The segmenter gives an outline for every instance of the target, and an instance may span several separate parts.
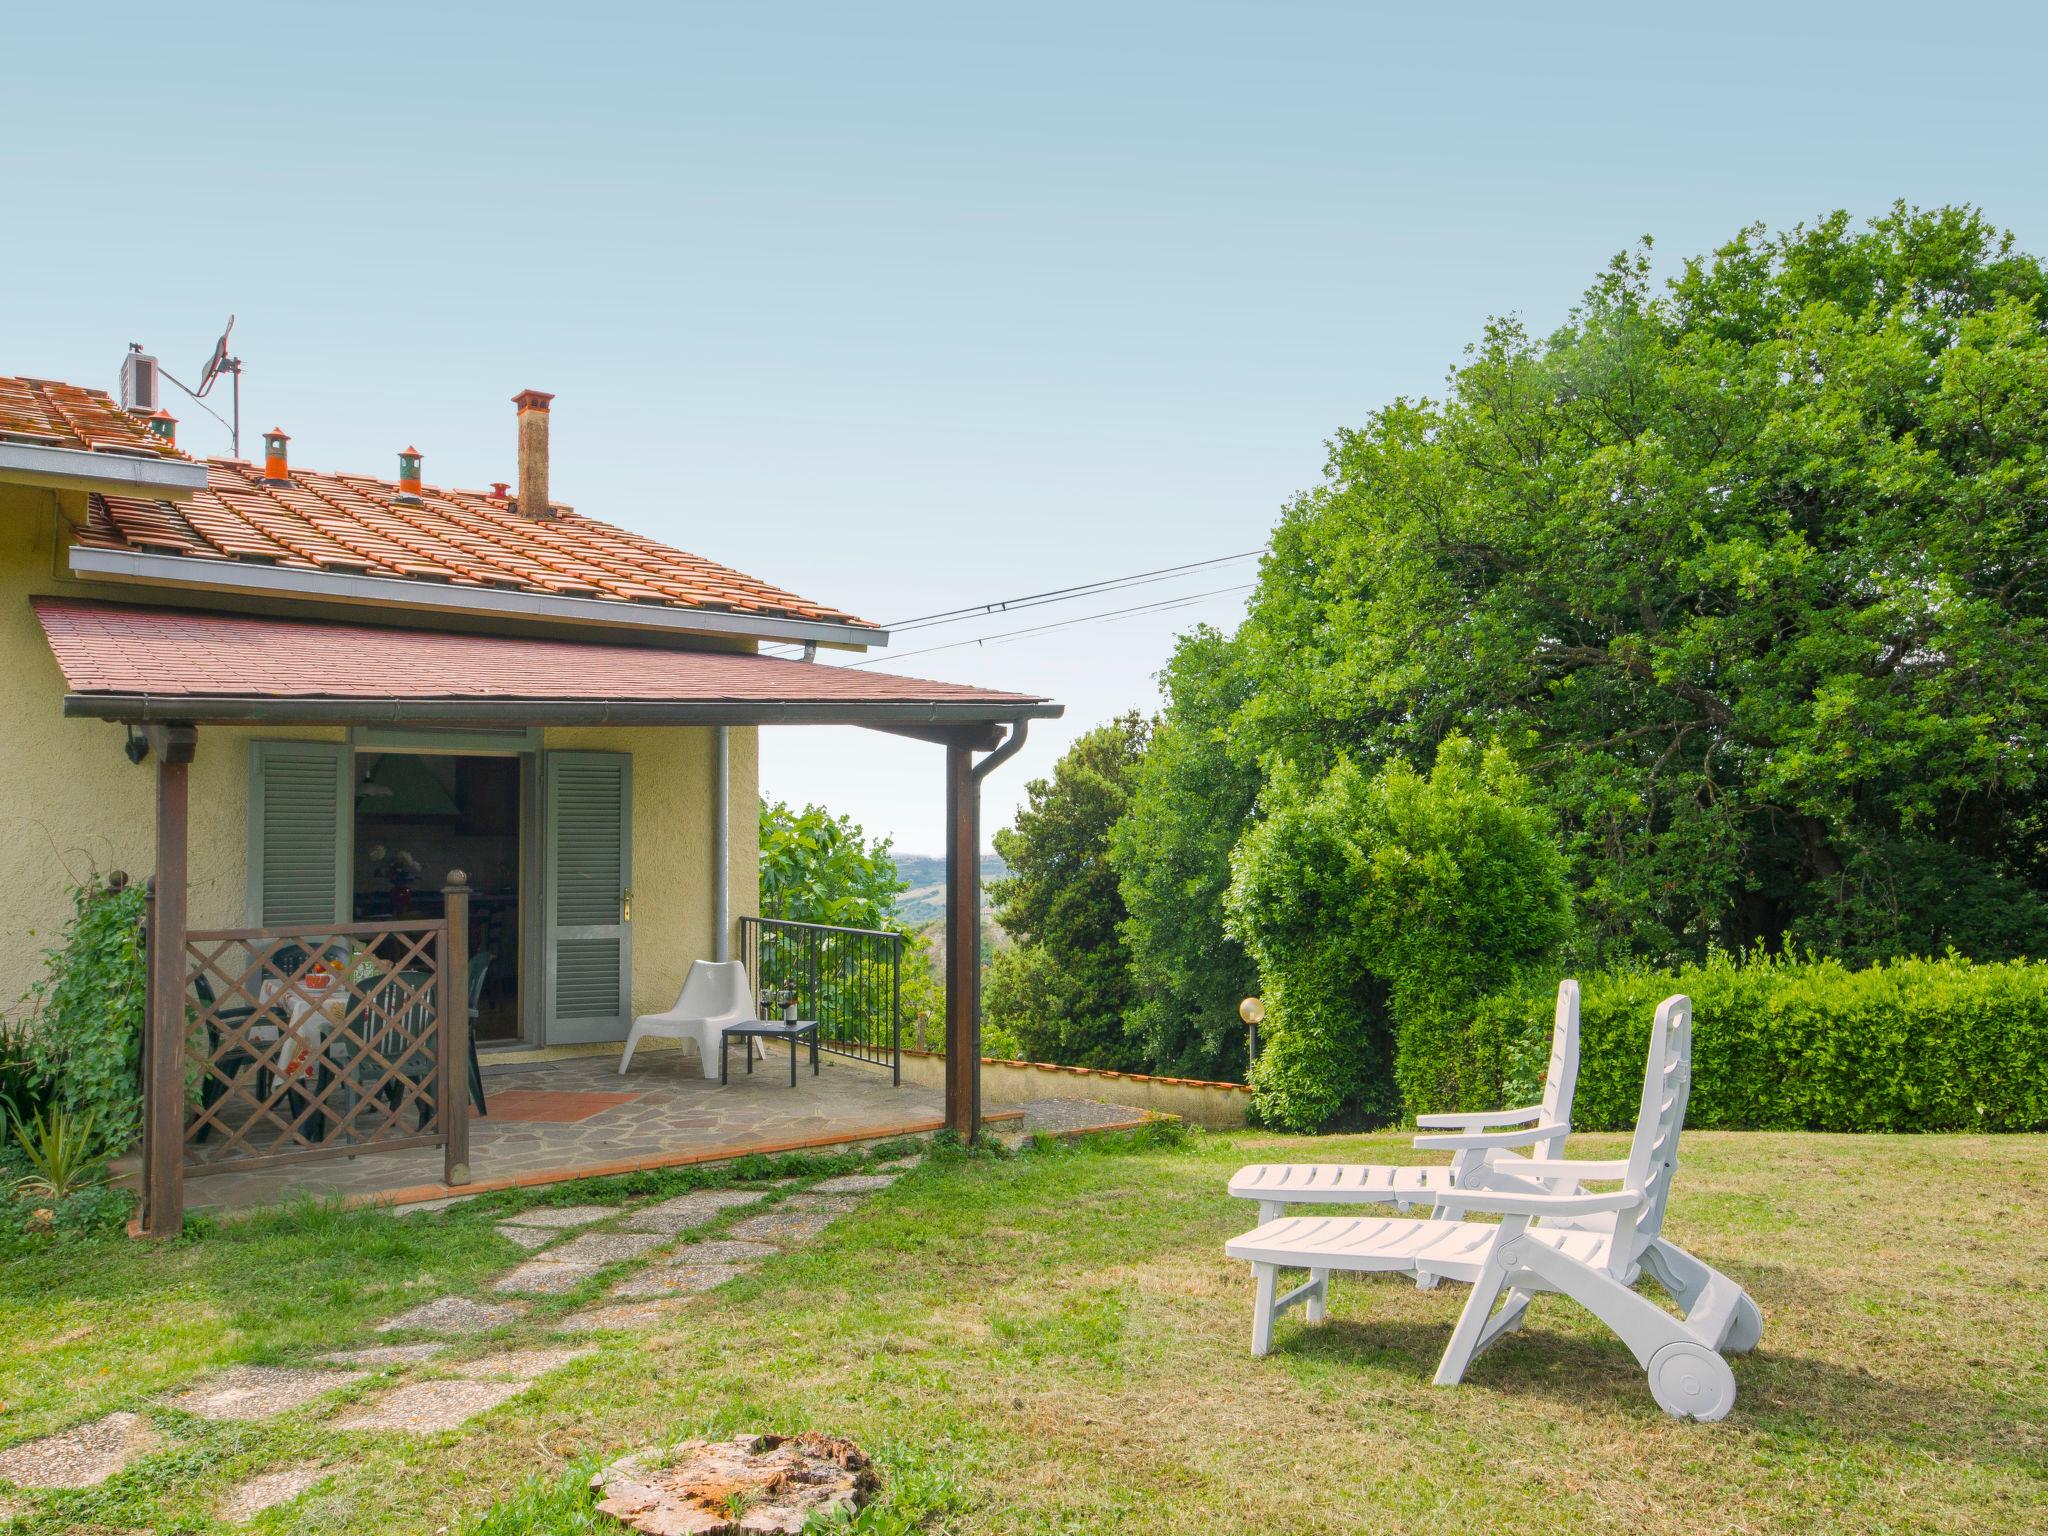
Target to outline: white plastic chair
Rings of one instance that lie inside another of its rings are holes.
[[[1474,1286],[1434,1378],[1439,1385],[1457,1384],[1476,1355],[1519,1326],[1534,1295],[1552,1291],[1577,1300],[1611,1329],[1643,1365],[1657,1404],[1673,1416],[1709,1420],[1725,1417],[1735,1400],[1735,1381],[1722,1353],[1745,1353],[1761,1340],[1761,1312],[1738,1284],[1662,1237],[1690,1080],[1691,1003],[1678,994],[1659,1005],[1651,1034],[1639,1117],[1628,1159],[1603,1162],[1527,1161],[1531,1176],[1620,1183],[1621,1189],[1600,1193],[1461,1188],[1461,1205],[1503,1217],[1499,1224],[1435,1219],[1282,1217],[1226,1244],[1227,1256],[1252,1262],[1256,1291],[1252,1354],[1268,1354],[1274,1320],[1289,1306],[1305,1301],[1311,1323],[1325,1316],[1330,1271],[1430,1273]],[[1677,1318],[1633,1289],[1645,1268],[1683,1309]],[[1281,1298],[1274,1294],[1282,1266],[1309,1268],[1310,1280]]]
[[[736,961],[722,962],[694,960],[675,1005],[664,1013],[638,1016],[631,1026],[617,1070],[624,1075],[641,1040],[649,1035],[696,1040],[704,1078],[715,1079],[721,1076],[717,1059],[725,1027],[758,1020],[751,984],[744,963]],[[765,1056],[765,1048],[758,1039],[749,1038],[748,1045]]]
[[[1231,1195],[1258,1202],[1261,1223],[1278,1219],[1289,1204],[1392,1204],[1405,1213],[1415,1203],[1429,1202],[1438,1217],[1460,1215],[1451,1193],[1469,1186],[1546,1189],[1553,1185],[1527,1178],[1529,1159],[1511,1149],[1530,1147],[1537,1157],[1554,1160],[1563,1157],[1580,1058],[1580,985],[1568,977],[1558,985],[1551,1052],[1539,1104],[1491,1112],[1419,1115],[1416,1126],[1455,1133],[1416,1136],[1417,1149],[1451,1150],[1455,1155],[1450,1165],[1418,1166],[1387,1164],[1259,1164],[1240,1169],[1227,1186]]]

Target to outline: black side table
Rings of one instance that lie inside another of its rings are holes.
[[[790,1087],[795,1088],[797,1080],[798,1043],[808,1041],[810,1062],[814,1077],[819,1073],[819,1048],[816,1022],[805,1020],[793,1022],[758,1020],[751,1024],[725,1025],[721,1037],[721,1086],[729,1083],[727,1044],[733,1039],[787,1039],[790,1049]],[[752,1071],[752,1052],[750,1046],[745,1051],[748,1074]]]

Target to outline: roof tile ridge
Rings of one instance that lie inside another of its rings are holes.
[[[444,560],[418,548],[396,535],[380,532],[380,536],[421,562],[449,572],[452,578],[462,574]],[[346,518],[353,515],[327,492],[307,484],[305,488],[338,517]],[[307,475],[333,480],[342,480],[343,476],[308,470]],[[370,498],[380,511],[389,516],[396,516],[393,508]],[[416,534],[422,532],[400,515],[397,519]],[[400,576],[406,579],[419,579],[415,574],[400,571]]]
[[[283,521],[292,541],[263,528],[257,530],[295,556],[318,568],[325,569],[329,565],[315,549],[316,542],[334,546],[371,564],[371,557],[317,525],[303,511],[287,502],[266,481],[258,480],[250,488],[268,510],[266,515]],[[324,505],[331,505],[317,488],[310,484],[306,472],[295,472],[290,483]]]
[[[667,544],[634,530],[621,527],[597,518],[585,517],[579,519],[605,530],[642,552],[679,556],[702,563],[710,569],[707,573],[751,589],[758,595],[775,599],[785,606],[804,609],[817,614],[827,614],[865,624],[846,611],[805,598],[793,591],[738,569],[714,558]]]
[[[527,586],[529,578],[502,563],[502,552],[494,548],[483,554],[464,547],[448,530],[467,537],[475,537],[462,523],[450,517],[444,509],[448,499],[447,492],[422,486],[421,498],[414,502],[398,502],[395,487],[390,503],[378,502],[384,511],[415,531],[420,537],[431,539],[494,574],[490,579],[515,581]],[[431,516],[432,524],[422,521],[423,516]]]
[[[712,610],[740,606],[729,599],[722,601],[710,591],[695,595],[673,575],[563,537],[560,530],[565,522],[585,525],[603,534],[618,535],[622,531],[605,521],[573,513],[559,519],[522,521],[518,531],[554,552],[614,579],[674,597],[687,594],[694,599],[681,605]],[[649,544],[670,554],[686,553],[641,537],[621,539],[636,554],[645,555]],[[522,514],[506,513],[507,521]]]

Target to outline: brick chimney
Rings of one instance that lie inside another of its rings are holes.
[[[517,410],[518,432],[518,487],[516,507],[523,515],[548,520],[555,515],[549,497],[549,409],[553,394],[529,389],[513,397]]]

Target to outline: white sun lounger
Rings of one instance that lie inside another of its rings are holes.
[[[1577,980],[1564,979],[1558,987],[1551,1051],[1540,1102],[1522,1109],[1418,1116],[1417,1127],[1454,1133],[1416,1136],[1416,1148],[1453,1151],[1449,1165],[1419,1166],[1388,1164],[1261,1164],[1244,1167],[1229,1181],[1229,1194],[1259,1203],[1260,1222],[1275,1220],[1292,1204],[1392,1204],[1404,1212],[1416,1203],[1428,1203],[1439,1217],[1460,1214],[1450,1194],[1469,1185],[1543,1190],[1551,1185],[1528,1178],[1527,1159],[1512,1149],[1527,1148],[1546,1159],[1562,1158],[1579,1064],[1580,989]]]
[[[1563,1193],[1461,1188],[1458,1200],[1469,1209],[1499,1214],[1500,1223],[1400,1218],[1282,1217],[1226,1244],[1227,1256],[1251,1262],[1255,1275],[1254,1356],[1269,1353],[1274,1319],[1300,1301],[1312,1323],[1325,1316],[1331,1271],[1427,1273],[1474,1286],[1434,1378],[1439,1385],[1457,1384],[1477,1354],[1520,1325],[1533,1295],[1555,1291],[1583,1304],[1624,1342],[1645,1369],[1654,1398],[1668,1414],[1706,1420],[1722,1418],[1735,1402],[1735,1379],[1721,1353],[1745,1353],[1761,1339],[1762,1314],[1739,1285],[1661,1236],[1689,1088],[1691,1003],[1675,995],[1661,1003],[1653,1024],[1638,1122],[1628,1159],[1597,1163],[1532,1160],[1524,1167],[1533,1177],[1621,1183],[1616,1191]],[[1645,1268],[1684,1310],[1677,1318],[1633,1289]],[[1308,1268],[1308,1282],[1283,1296],[1275,1295],[1281,1267]]]

